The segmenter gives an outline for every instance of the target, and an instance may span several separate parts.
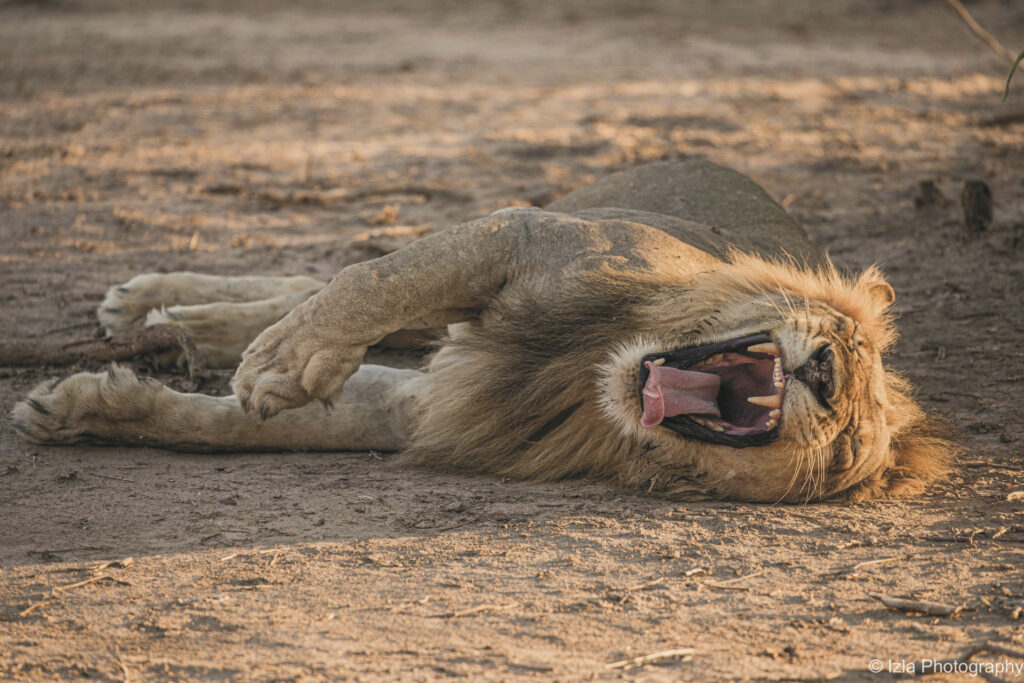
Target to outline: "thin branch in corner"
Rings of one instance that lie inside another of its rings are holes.
[[[995,53],[1013,63],[1017,59],[1017,55],[1004,46],[993,36],[980,26],[974,18],[969,13],[960,0],[947,0],[948,4],[952,7],[959,17],[975,35],[987,44]]]

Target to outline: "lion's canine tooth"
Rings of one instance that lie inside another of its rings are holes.
[[[663,365],[666,361],[665,358],[660,358],[653,360],[652,363],[655,366],[659,366]]]
[[[777,344],[770,342],[753,345],[746,348],[748,352],[761,353],[769,354],[778,357],[781,353]]]
[[[782,411],[778,409],[774,409],[769,412],[769,417],[777,420],[780,416]]]
[[[703,363],[711,364],[716,363],[722,360],[724,354],[715,354],[706,359]]]
[[[782,397],[780,393],[775,395],[767,396],[752,396],[747,398],[748,402],[765,407],[774,408],[781,408]]]
[[[771,429],[777,426],[777,421],[774,419],[770,419],[766,421],[764,426],[768,429]]]
[[[724,428],[722,426],[712,423],[708,423],[708,427],[717,432],[724,432]]]

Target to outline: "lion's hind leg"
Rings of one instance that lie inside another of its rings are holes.
[[[15,429],[34,442],[45,444],[97,443],[148,446],[195,452],[240,451],[362,450],[395,451],[404,448],[413,427],[415,398],[427,376],[417,371],[365,365],[351,377],[340,400],[330,409],[317,402],[264,421],[242,410],[235,396],[219,397],[176,392],[151,379],[140,379],[127,369],[114,365],[105,373],[79,373],[61,381],[41,384],[13,409],[11,416]]]
[[[263,300],[243,302],[221,302],[193,305],[178,305],[150,311],[146,318],[145,325],[164,324],[174,324],[187,330],[208,367],[217,368],[233,368],[239,363],[242,353],[263,330],[275,323],[318,290],[311,289]],[[182,363],[184,355],[174,351],[169,357],[156,359],[160,363],[176,360]]]
[[[101,324],[109,334],[144,326],[149,312],[177,305],[194,305],[218,302],[243,302],[270,299],[309,290],[317,290],[325,284],[321,281],[303,276],[284,277],[262,276],[218,276],[189,272],[140,274],[127,282],[109,289],[97,312]]]

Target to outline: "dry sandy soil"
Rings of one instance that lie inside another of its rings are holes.
[[[790,209],[843,267],[882,263],[897,291],[903,338],[890,362],[916,382],[923,405],[952,424],[965,450],[957,475],[921,498],[850,505],[769,506],[651,499],[584,482],[536,485],[397,470],[378,454],[180,455],[152,449],[36,448],[0,426],[0,677],[29,680],[83,677],[102,680],[543,679],[867,679],[871,658],[897,662],[947,658],[986,640],[1024,649],[1024,499],[1024,427],[1024,122],[980,126],[980,118],[997,112],[1007,66],[971,36],[942,2],[915,1],[509,2],[208,3],[0,2],[0,316],[5,342],[69,341],[94,334],[94,310],[107,287],[142,271],[184,269],[215,273],[331,273],[422,234],[517,203],[541,205],[598,176],[653,159],[703,156],[749,173]],[[995,199],[995,221],[986,236],[961,241],[960,187],[970,177],[987,180]],[[969,3],[976,17],[1016,50],[1024,46],[1024,4],[987,0]],[[0,414],[41,380],[100,364],[74,368],[0,368]],[[963,606],[952,618],[887,610],[871,592]],[[608,668],[618,660],[684,647],[697,652],[635,667]],[[933,181],[947,200],[915,207],[921,181]],[[229,372],[208,379],[203,391],[225,392]],[[1024,74],[1006,106],[1023,102]],[[392,355],[384,361],[414,365],[419,358]],[[1024,662],[992,654],[977,661]]]

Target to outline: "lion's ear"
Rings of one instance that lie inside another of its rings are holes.
[[[879,312],[883,311],[893,304],[895,300],[895,293],[893,289],[886,281],[880,279],[870,282],[867,286],[867,293],[873,304],[875,310]]]
[[[885,314],[895,300],[895,293],[880,270],[875,265],[862,272],[853,291],[856,303],[851,306],[853,317],[858,320],[875,342],[880,352],[884,354],[896,340],[896,334],[891,317]]]

